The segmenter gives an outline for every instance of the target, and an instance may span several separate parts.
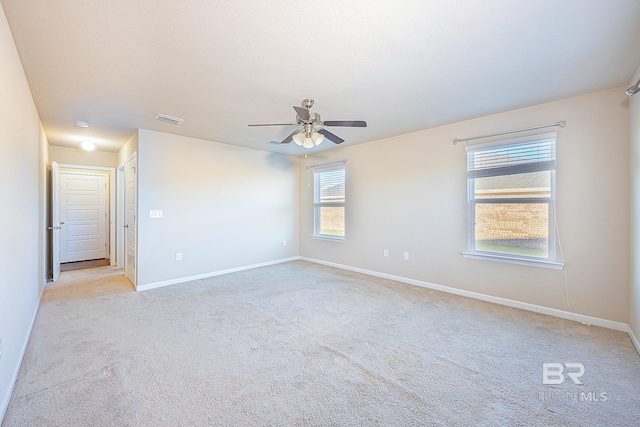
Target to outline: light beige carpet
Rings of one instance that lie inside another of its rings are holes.
[[[184,426],[189,425],[272,426],[504,425],[592,425],[623,426],[640,425],[640,359],[626,334],[307,263],[298,261],[138,293],[111,267],[62,274],[61,280],[47,288],[3,426]],[[578,386],[569,378],[561,385],[542,385],[542,363],[584,363],[585,371]]]

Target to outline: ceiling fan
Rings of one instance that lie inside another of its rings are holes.
[[[260,126],[298,126],[300,127],[281,141],[271,140],[270,142],[278,144],[287,144],[292,141],[297,144],[306,148],[311,148],[320,144],[325,138],[337,144],[344,142],[342,138],[325,129],[325,127],[337,126],[344,127],[367,127],[366,121],[322,121],[320,114],[310,111],[315,101],[312,99],[303,99],[301,107],[293,106],[296,113],[296,123],[250,124],[249,127]]]

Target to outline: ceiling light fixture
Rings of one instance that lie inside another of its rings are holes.
[[[639,92],[640,92],[640,86],[639,88],[640,83],[640,79],[638,79],[638,81],[632,86],[626,90],[626,94],[629,96],[632,96]]]
[[[304,126],[304,131],[297,134],[292,137],[293,141],[298,145],[308,149],[312,148],[317,145],[321,144],[325,137],[317,131],[313,130],[313,126],[306,124]]]
[[[85,121],[80,120],[76,120],[78,121],[75,121],[75,125],[79,127],[86,128],[90,127],[89,126],[89,123]]]
[[[160,121],[162,121],[176,125],[182,124],[181,123],[185,120],[180,118],[179,118],[160,113],[158,113],[155,118]]]
[[[88,140],[86,140],[81,143],[82,150],[83,149],[87,151],[91,151],[95,149],[95,145],[92,141]]]

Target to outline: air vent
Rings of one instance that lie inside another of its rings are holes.
[[[162,121],[173,124],[177,125],[181,124],[184,120],[184,119],[179,118],[160,113],[156,115],[156,119]]]

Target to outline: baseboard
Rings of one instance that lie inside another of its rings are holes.
[[[34,311],[29,329],[23,344],[18,362],[11,380],[2,401],[0,408],[0,426],[2,424],[18,377],[31,334],[33,329],[44,291],[46,287],[46,281],[40,292],[39,298]]]
[[[635,348],[639,355],[640,355],[640,342],[636,336],[635,335],[633,329],[629,325],[628,332],[629,336]]]
[[[590,325],[598,326],[628,333],[630,329],[628,324],[569,312],[508,299],[454,288],[423,281],[403,277],[350,266],[321,260],[304,257],[300,257],[301,260],[307,261],[336,268],[355,272],[381,278],[448,293],[502,305],[521,309],[533,312],[575,321]],[[638,345],[634,342],[638,350]]]
[[[157,288],[185,282],[197,280],[226,274],[258,268],[292,261],[299,260],[299,256],[292,257],[281,259],[255,264],[238,267],[222,270],[184,277],[142,285],[136,287],[136,291],[144,291]]]

